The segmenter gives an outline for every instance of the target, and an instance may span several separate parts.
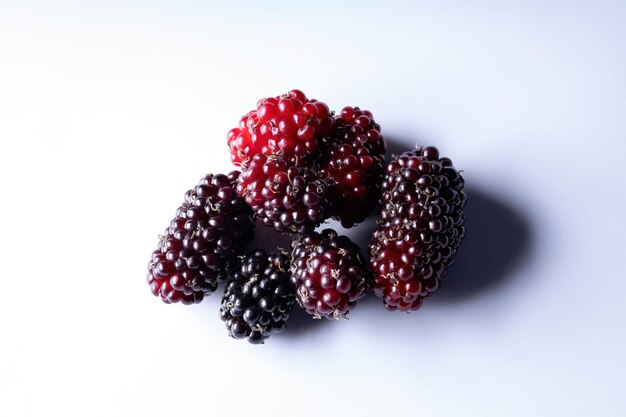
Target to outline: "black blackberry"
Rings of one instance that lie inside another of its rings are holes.
[[[358,300],[364,296],[370,282],[371,275],[366,263],[363,259],[360,248],[347,237],[338,235],[334,230],[326,229],[320,233],[314,232],[298,237],[292,241],[292,268],[291,283],[296,292],[296,297],[300,305],[310,314],[317,318],[338,318],[340,315],[346,317],[348,310],[354,306]]]
[[[413,151],[405,152],[387,164],[385,178],[382,183],[381,208],[378,221],[379,225],[369,246],[371,256],[370,264],[374,273],[374,292],[382,297],[388,309],[405,311],[418,309],[421,305],[423,298],[435,292],[446,275],[448,267],[453,263],[458,248],[465,233],[463,211],[467,198],[463,190],[464,180],[449,158],[440,158],[436,147],[419,147]]]
[[[233,274],[226,287],[221,303],[220,316],[225,323],[230,336],[236,339],[246,338],[251,343],[257,344],[262,343],[273,333],[282,332],[286,326],[295,299],[295,295],[289,283],[289,256],[285,254],[269,254],[264,250],[258,249],[241,258],[240,265]]]
[[[220,280],[224,278],[239,254],[243,253],[246,244],[252,240],[254,224],[251,210],[243,200],[236,195],[235,185],[240,172],[234,171],[227,175],[219,174],[215,175],[209,174],[202,178],[197,186],[185,194],[184,203],[176,210],[176,215],[160,240],[158,249],[153,252],[148,268],[149,273],[147,279],[153,294],[160,297],[166,303],[182,302],[186,304],[198,303],[207,295],[215,291]]]
[[[276,155],[266,156],[258,153],[243,167],[237,188],[237,192],[252,208],[257,216],[264,225],[274,227],[279,233],[305,233],[312,230],[330,216],[330,206],[326,196],[329,185],[328,181],[321,179],[315,171],[304,165],[288,163],[284,157]]]

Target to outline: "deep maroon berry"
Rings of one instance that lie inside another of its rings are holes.
[[[160,240],[158,249],[153,252],[148,268],[147,280],[153,293],[167,303],[181,302],[185,304],[199,303],[207,295],[215,291],[219,281],[225,277],[228,271],[235,263],[236,257],[245,250],[245,245],[252,240],[254,224],[251,209],[235,192],[235,186],[240,172],[234,171],[226,175],[205,175],[194,189],[187,191],[183,204],[176,210],[176,215]]]
[[[328,106],[323,102],[307,98],[301,90],[292,90],[286,94],[279,96],[260,99],[256,108],[242,117],[238,127],[229,131],[227,137],[232,163],[245,165],[257,154],[267,155],[278,154],[285,156],[291,162],[311,160],[317,157],[320,140],[331,133],[334,120]]]
[[[327,200],[328,181],[320,178],[315,171],[301,164],[294,165],[289,163],[284,157],[273,155],[267,156],[258,153],[243,170],[237,186],[237,192],[252,208],[256,215],[264,225],[274,227],[279,233],[303,233],[311,231],[329,217],[331,208]]]
[[[291,283],[296,292],[296,298],[299,304],[310,314],[317,318],[325,317],[330,318],[346,317],[348,312],[365,293],[369,285],[371,278],[370,272],[358,246],[345,236],[341,236],[331,229],[327,229],[320,233],[314,232],[295,238],[292,243],[292,270]]]
[[[421,306],[423,299],[436,291],[445,277],[449,266],[453,263],[458,248],[465,234],[464,223],[464,208],[466,201],[463,178],[453,166],[450,158],[440,158],[436,147],[421,147],[393,158],[386,166],[386,174],[381,187],[381,206],[377,228],[369,246],[371,256],[370,264],[374,274],[374,292],[383,299],[386,307],[390,310],[408,311],[417,309]]]
[[[289,283],[289,274],[290,258],[285,254],[268,254],[261,248],[243,257],[228,283],[221,301],[220,316],[225,323],[230,336],[236,339],[241,339],[245,338],[251,343],[257,344],[262,343],[272,334],[282,332],[286,326],[295,300],[294,292]]]
[[[333,207],[333,217],[341,222],[343,227],[348,228],[363,221],[376,207],[380,192],[380,185],[384,171],[384,157],[386,146],[378,124],[374,120],[371,112],[354,107],[345,107],[335,121],[333,135],[323,141],[322,154],[319,164],[320,176],[330,179],[331,185],[328,195],[328,199]]]

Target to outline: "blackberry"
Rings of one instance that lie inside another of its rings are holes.
[[[382,183],[381,206],[377,228],[369,246],[371,256],[370,264],[374,274],[374,292],[383,299],[387,309],[405,311],[419,309],[424,298],[435,292],[446,275],[448,267],[453,263],[458,248],[465,234],[463,211],[467,198],[463,190],[464,180],[449,158],[441,158],[436,147],[419,147],[394,158],[387,165],[385,178]]]
[[[326,197],[329,182],[320,178],[315,171],[302,165],[292,165],[283,156],[256,154],[247,167],[243,167],[237,188],[237,192],[252,208],[256,215],[265,226],[273,226],[279,233],[305,233],[311,231],[329,217],[331,208]]]
[[[333,208],[332,217],[339,220],[345,229],[363,221],[376,207],[380,192],[380,185],[384,171],[386,145],[383,137],[380,132],[380,127],[374,120],[371,112],[361,110],[357,107],[345,107],[342,111],[340,116],[336,117],[333,136],[324,142],[324,149],[319,165],[320,175],[331,180],[331,186],[328,194],[328,198]]]
[[[252,240],[254,224],[251,210],[243,200],[236,195],[235,185],[240,172],[234,171],[227,175],[219,174],[215,175],[209,174],[202,178],[195,188],[186,192],[183,204],[176,210],[176,215],[160,240],[158,247],[153,253],[148,268],[147,280],[153,293],[167,303],[181,302],[185,304],[199,303],[207,295],[215,291],[219,281],[225,277],[229,269],[233,266],[237,256],[243,252],[246,244]]]
[[[286,94],[280,96],[265,98],[258,101],[256,109],[251,111],[242,117],[237,128],[230,130],[227,136],[227,141],[230,148],[231,161],[236,164],[245,164],[257,154],[267,155],[274,154],[281,154],[291,162],[316,159],[320,140],[331,133],[334,119],[327,105],[323,102],[308,98],[301,90],[292,90]]]
[[[262,343],[273,333],[282,332],[286,326],[295,298],[294,292],[289,283],[289,256],[285,254],[269,254],[261,248],[242,257],[240,265],[233,274],[225,289],[221,302],[220,317],[225,322],[230,336],[236,339],[246,338],[251,343],[257,344]]]
[[[371,278],[370,272],[358,246],[347,237],[338,235],[334,230],[326,229],[322,233],[314,232],[300,236],[292,241],[292,268],[291,283],[296,292],[296,298],[299,304],[310,314],[317,318],[336,318],[340,315],[346,317],[348,312],[365,294]]]

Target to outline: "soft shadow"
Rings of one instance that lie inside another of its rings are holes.
[[[533,235],[532,228],[528,219],[520,212],[504,201],[476,187],[466,186],[468,198],[466,208],[466,236],[459,249],[455,263],[451,266],[450,271],[440,290],[431,299],[435,302],[453,302],[465,300],[479,294],[491,291],[504,284],[513,274],[515,268],[530,257]]]
[[[411,139],[407,138],[403,138],[399,136],[392,133],[393,134],[384,134],[385,139],[387,146],[386,157],[386,161],[390,161],[393,154],[394,155],[399,155],[404,152],[414,150],[418,146],[423,146],[434,145],[427,138],[419,137]]]
[[[315,319],[302,308],[296,302],[293,307],[285,332],[279,336],[284,338],[293,337],[297,337],[302,336],[313,331],[316,331],[326,326],[330,320],[326,319]]]
[[[363,256],[369,261],[369,252],[368,247],[371,239],[377,226],[376,222],[377,220],[377,212],[373,212],[361,223],[351,229],[347,229],[345,234],[349,236],[361,249]]]
[[[276,252],[282,249],[290,253],[291,236],[281,234],[275,231],[273,227],[264,226],[260,221],[257,221],[255,227],[255,235],[253,241],[248,246],[248,248],[260,248],[265,250],[268,252]]]

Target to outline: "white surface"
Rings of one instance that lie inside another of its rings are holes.
[[[623,416],[626,412],[624,235],[626,99],[626,8],[623,2],[554,1],[460,2],[386,2],[380,7],[361,2],[339,4],[316,2],[314,6],[264,2],[219,6],[193,2],[104,2],[100,3],[0,2],[0,184],[2,188],[2,299],[0,303],[0,416],[67,415],[271,415],[578,416]],[[218,295],[197,306],[165,306],[150,294],[144,281],[146,260],[184,193],[204,172],[229,170],[225,134],[260,97],[298,88],[338,109],[349,104],[370,108],[397,149],[419,141],[436,145],[464,171],[470,194],[468,238],[444,288],[415,314],[389,314],[375,298],[366,300],[352,312],[350,321],[308,323],[298,316],[291,329],[260,347],[229,339],[217,315]]]

